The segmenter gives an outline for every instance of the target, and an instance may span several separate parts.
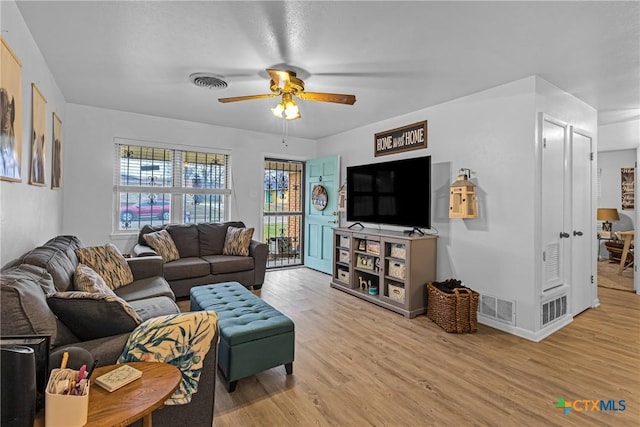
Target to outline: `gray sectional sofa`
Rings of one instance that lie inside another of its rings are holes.
[[[238,282],[250,289],[259,289],[264,281],[268,251],[268,245],[255,240],[251,241],[248,256],[222,255],[228,226],[244,228],[245,224],[241,222],[227,222],[223,223],[172,224],[160,226],[145,226],[139,233],[138,242],[134,248],[135,257],[158,256],[157,252],[147,245],[143,235],[166,229],[174,242],[180,255],[179,259],[164,263],[164,276],[177,298],[188,297],[191,287],[200,285],[227,282]]]
[[[27,335],[47,335],[51,337],[52,351],[72,347],[80,347],[89,351],[98,361],[99,366],[113,364],[117,361],[130,334],[126,332],[89,339],[81,339],[72,332],[76,327],[63,323],[50,308],[47,299],[57,292],[73,291],[75,269],[79,262],[74,250],[83,246],[76,236],[58,236],[4,266],[0,271],[0,334],[4,336]],[[179,313],[174,294],[163,275],[163,263],[160,257],[126,259],[134,278],[133,282],[115,290],[116,294],[127,302],[143,320],[162,315]],[[178,420],[185,425],[210,427],[212,423],[219,335],[217,332],[206,355],[197,393],[188,405],[168,406],[154,413],[153,417],[155,426],[172,426]],[[100,311],[98,306],[93,305],[89,310]],[[96,329],[104,326],[96,322]],[[78,313],[80,319],[83,313]]]

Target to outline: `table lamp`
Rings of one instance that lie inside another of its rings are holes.
[[[616,208],[597,208],[597,221],[603,221],[602,228],[603,234],[612,232],[612,225],[610,221],[616,221],[620,220],[618,212]]]

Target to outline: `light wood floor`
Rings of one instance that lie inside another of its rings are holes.
[[[239,381],[236,391],[229,395],[219,379],[216,393],[214,423],[215,427],[276,426],[467,426],[636,426],[640,425],[640,296],[627,292],[599,288],[601,307],[585,311],[569,325],[538,344],[482,325],[476,334],[447,334],[423,315],[411,320],[329,287],[330,276],[301,268],[269,272],[260,296],[295,321],[296,327],[296,354],[293,375],[287,377],[282,366]],[[627,401],[624,412],[570,412],[566,416],[554,407],[559,397],[569,401],[581,399]]]

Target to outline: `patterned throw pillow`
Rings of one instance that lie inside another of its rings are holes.
[[[160,230],[162,231],[144,234],[143,237],[147,244],[157,252],[162,258],[164,262],[167,262],[179,259],[180,257],[178,250],[174,242],[169,233],[165,230]]]
[[[130,332],[143,321],[127,302],[121,298],[105,294],[85,292],[58,292],[47,296],[47,303],[55,315],[79,338],[83,340],[88,340]]]
[[[80,248],[75,250],[80,263],[86,264],[100,275],[104,280],[108,287],[114,290],[131,283],[134,279],[131,269],[123,256],[113,244],[108,244],[101,246]]]
[[[118,363],[136,362],[140,361],[157,362],[172,364],[180,369],[182,374],[181,384],[171,397],[165,401],[165,405],[176,405],[190,403],[193,393],[196,393],[205,355],[209,352],[212,340],[215,335],[218,325],[218,317],[214,311],[197,311],[191,312],[154,317],[142,323],[131,333],[120,357]]]
[[[109,288],[102,277],[94,270],[84,264],[80,263],[76,268],[74,278],[74,287],[77,291],[93,293],[99,293],[116,296],[114,292]]]
[[[231,255],[248,256],[254,228],[238,228],[229,226],[227,230],[223,251],[223,255]]]

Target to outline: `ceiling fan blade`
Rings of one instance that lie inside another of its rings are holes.
[[[301,99],[305,100],[325,102],[330,102],[343,104],[352,105],[357,101],[355,95],[339,94],[328,93],[306,92],[301,92],[296,95]]]
[[[259,95],[251,95],[235,97],[221,98],[218,99],[219,102],[224,103],[234,102],[248,100],[267,98],[271,98],[279,95],[273,94],[261,94]]]
[[[271,79],[275,84],[277,86],[284,90],[289,86],[290,76],[289,72],[284,70],[272,69],[266,69]]]

